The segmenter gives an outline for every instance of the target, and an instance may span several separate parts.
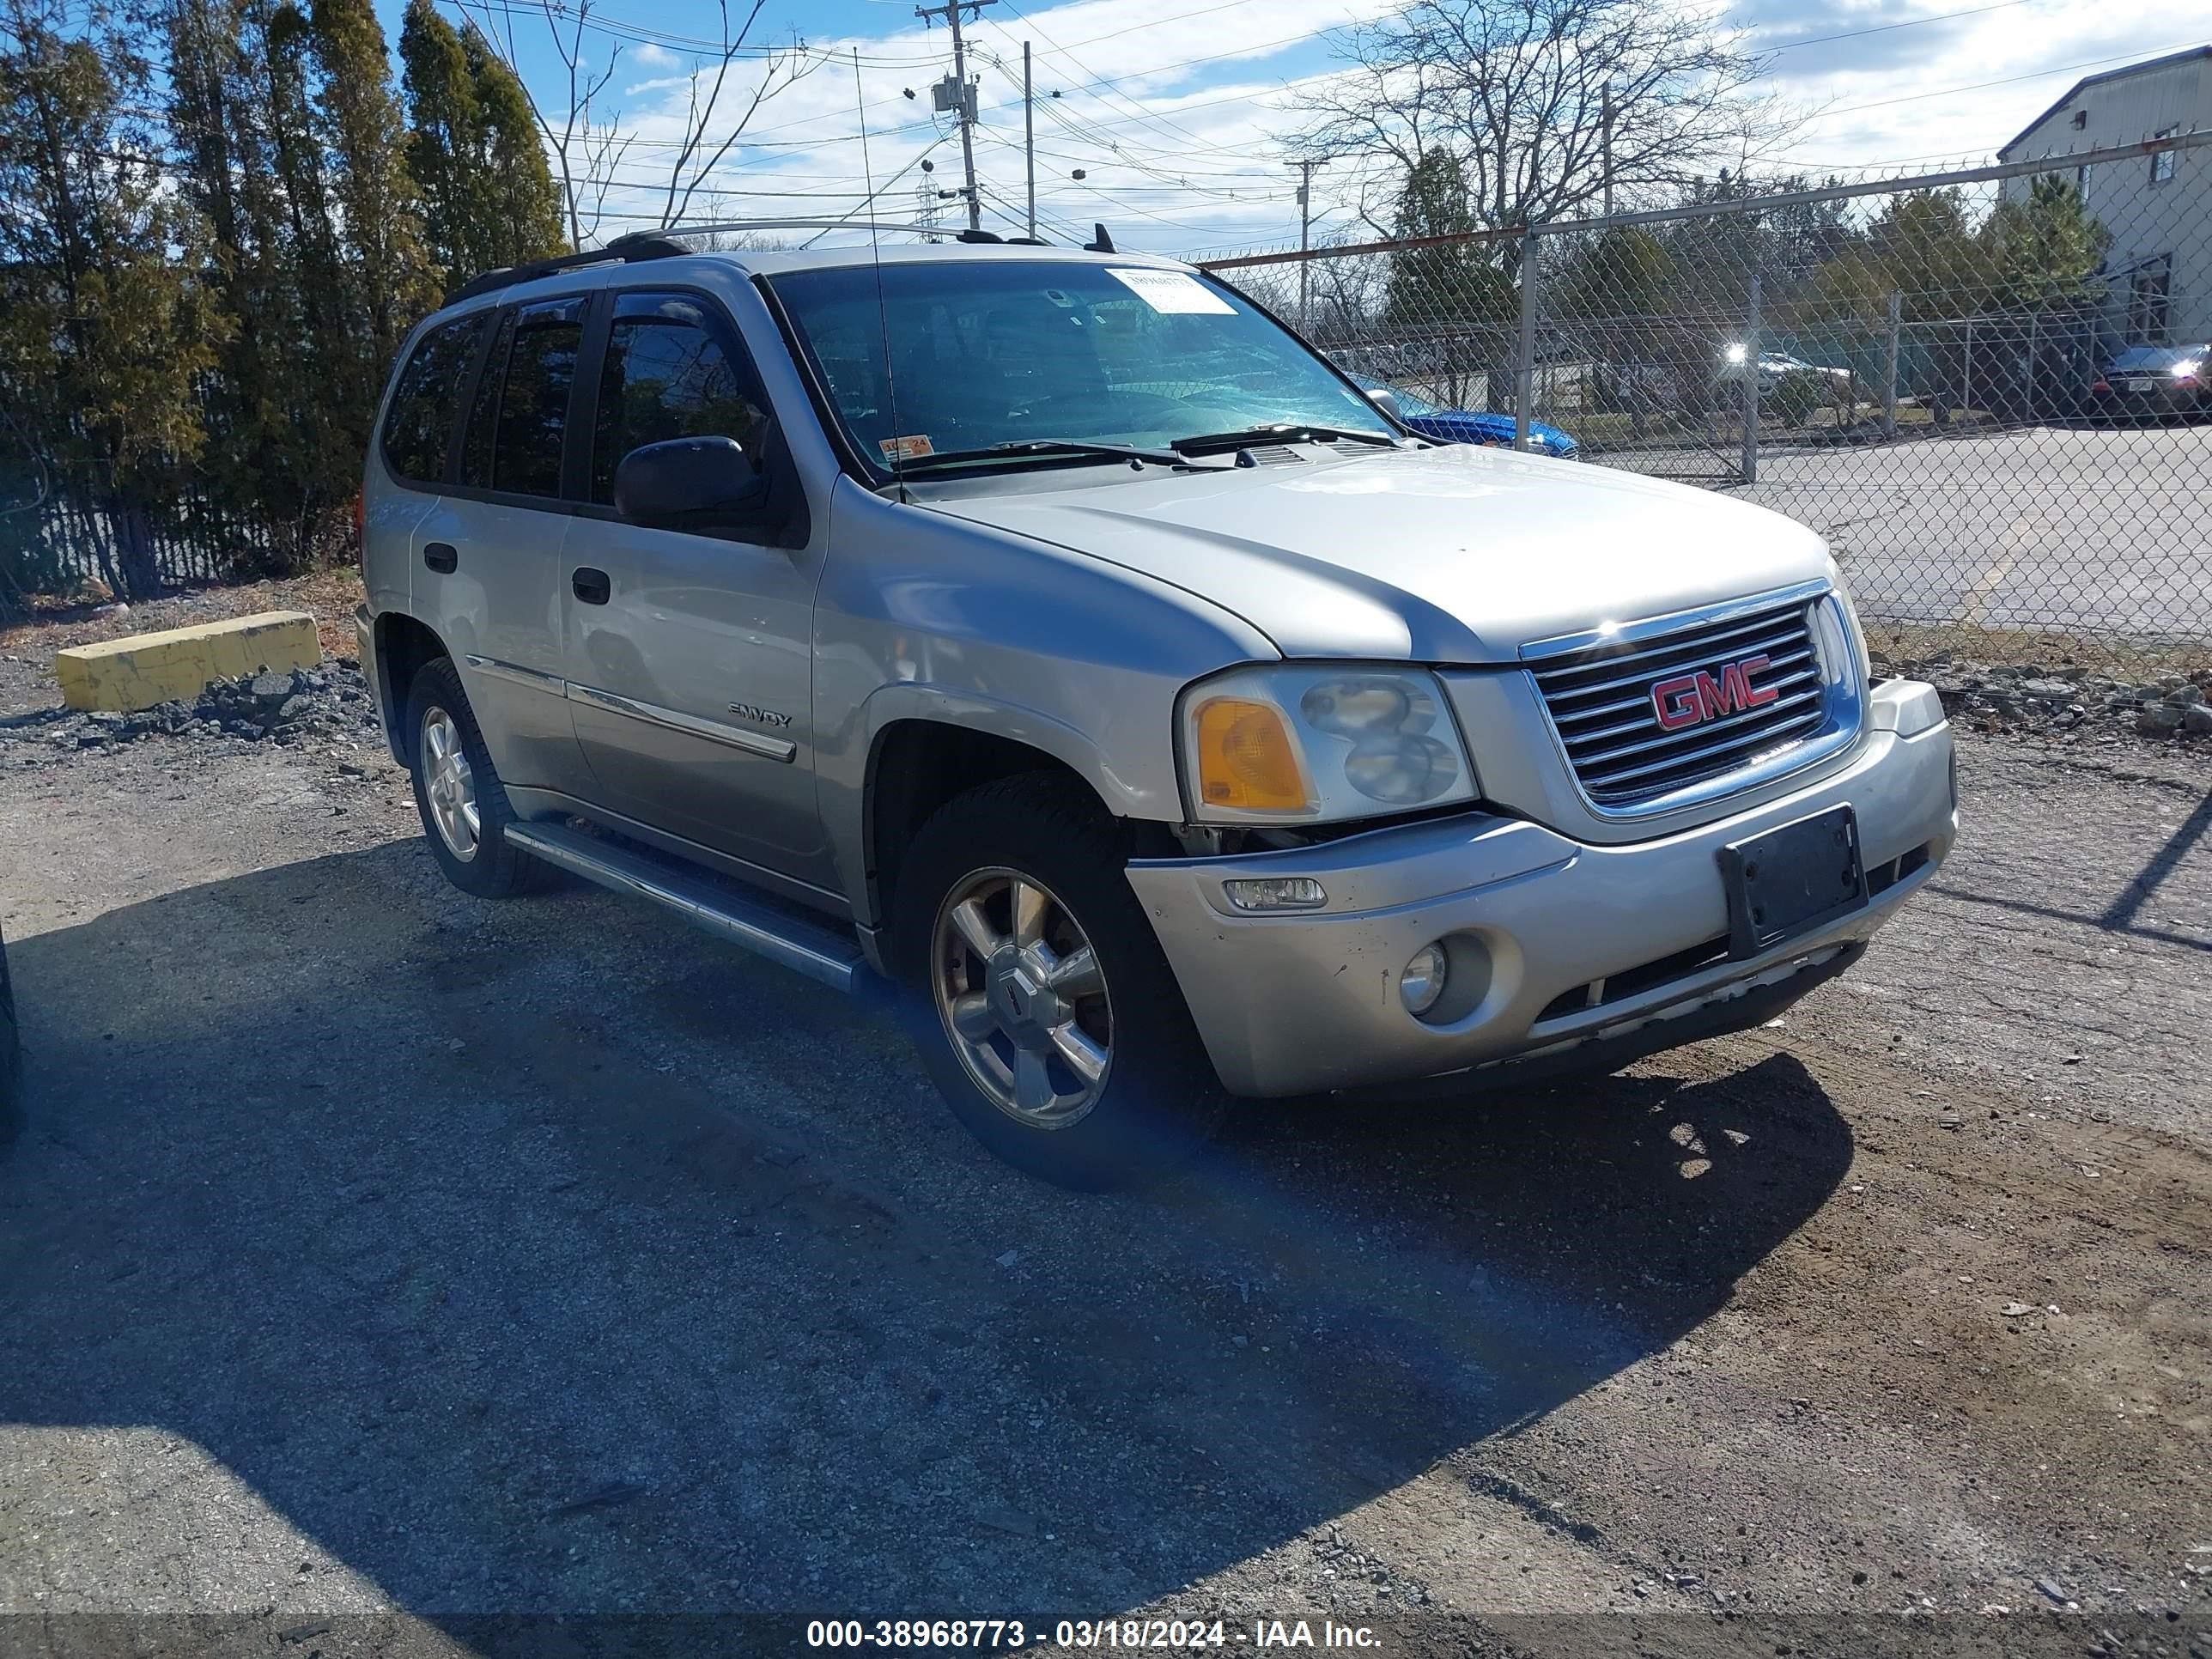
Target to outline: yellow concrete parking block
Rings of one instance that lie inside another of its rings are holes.
[[[53,668],[67,705],[75,709],[134,712],[173,700],[193,700],[212,682],[268,670],[283,672],[315,665],[322,656],[314,618],[306,612],[271,612],[173,629],[137,635],[57,652]]]

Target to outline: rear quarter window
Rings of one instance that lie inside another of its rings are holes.
[[[481,313],[435,327],[421,337],[401,372],[387,413],[382,434],[382,451],[386,465],[398,478],[434,486],[442,481],[458,402],[485,315]]]

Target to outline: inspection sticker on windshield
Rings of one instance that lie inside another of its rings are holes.
[[[1234,314],[1233,307],[1189,274],[1176,270],[1109,267],[1108,274],[1125,285],[1156,313]]]
[[[934,453],[932,440],[928,434],[911,434],[886,438],[879,441],[878,447],[885,460],[894,462],[926,457]]]

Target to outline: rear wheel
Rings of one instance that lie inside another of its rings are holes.
[[[1060,1185],[1091,1190],[1127,1185],[1170,1169],[1203,1142],[1226,1106],[1169,966],[1127,884],[1112,824],[1081,786],[1047,774],[1030,774],[984,785],[944,806],[918,834],[898,873],[893,942],[913,1035],[934,1081],[956,1115],[994,1152],[1027,1172]]]
[[[416,675],[409,701],[410,759],[416,799],[431,852],[450,882],[474,896],[507,897],[543,886],[550,877],[550,868],[507,842],[505,830],[515,819],[450,659],[441,658],[426,664]]]

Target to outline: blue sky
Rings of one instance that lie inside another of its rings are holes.
[[[990,228],[1015,230],[1024,196],[1019,74],[1023,41],[1033,46],[1039,212],[1048,237],[1108,222],[1121,246],[1176,252],[1279,245],[1297,239],[1297,213],[1284,140],[1295,131],[1294,87],[1332,70],[1332,40],[1347,22],[1384,10],[1391,0],[1000,0],[966,29],[981,86],[977,161]],[[2212,40],[2200,0],[1737,0],[1725,17],[1771,59],[1763,87],[1813,112],[1783,157],[1793,170],[1915,169],[1987,157],[2083,73]],[[750,38],[764,46],[805,42],[805,72],[776,85],[685,216],[842,216],[859,208],[873,182],[884,217],[915,217],[917,183],[957,184],[961,155],[953,120],[930,113],[928,85],[949,69],[949,33],[941,22],[926,30],[905,0],[769,0]],[[615,70],[599,112],[631,143],[604,204],[603,236],[656,221],[699,58],[689,43],[720,36],[715,0],[595,0],[581,45],[588,69]],[[461,3],[512,27],[526,80],[548,103],[564,104],[567,71],[551,46],[544,11],[519,0],[441,0],[451,15]],[[1347,175],[1316,177],[1317,235],[1352,229]],[[718,142],[769,66],[751,57],[732,64],[713,139]],[[397,30],[398,0],[385,0],[387,26]],[[952,223],[965,210],[949,201],[939,210]]]

